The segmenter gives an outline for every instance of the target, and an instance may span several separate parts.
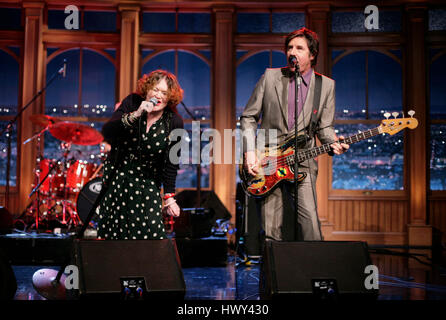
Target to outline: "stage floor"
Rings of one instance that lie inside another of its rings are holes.
[[[430,255],[430,250],[419,251],[410,253],[394,248],[371,248],[371,257],[374,264],[378,265],[380,270],[379,285],[379,300],[446,300],[446,270],[443,256],[438,263],[428,263],[433,261],[425,257]],[[185,300],[259,300],[259,280],[260,268],[258,264],[243,263],[230,254],[227,265],[220,267],[196,267],[182,268],[186,285]],[[17,280],[17,291],[14,300],[46,300],[33,288],[32,277],[37,270],[44,268],[52,268],[57,270],[57,266],[44,266],[14,265],[13,269]]]
[[[260,266],[259,261],[251,260],[242,260],[233,253],[229,253],[225,238],[211,237],[191,240],[181,239],[176,240],[180,257],[182,262],[182,269],[186,286],[185,300],[260,300],[259,290]],[[379,273],[379,300],[446,300],[446,251],[442,248],[407,248],[395,246],[370,246],[369,251],[372,263],[378,267]],[[17,289],[14,300],[46,300],[33,288],[32,277],[36,271],[42,269],[52,269],[57,270],[67,255],[72,244],[72,236],[66,235],[18,233],[0,236],[0,245],[9,255],[17,283]]]

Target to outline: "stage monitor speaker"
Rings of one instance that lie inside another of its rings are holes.
[[[175,197],[178,204],[181,208],[199,208],[212,209],[215,213],[213,216],[214,222],[218,219],[230,219],[231,215],[214,191],[210,190],[201,191],[200,196],[200,203],[197,207],[197,190],[184,190],[179,193]]]
[[[378,295],[378,289],[366,289],[365,284],[366,277],[370,275],[364,271],[367,265],[372,265],[366,242],[338,242],[326,241],[286,242],[266,241],[265,245],[264,260],[260,282],[260,296],[264,299],[286,298],[312,300],[376,299]]]
[[[5,253],[0,248],[0,300],[12,300],[14,297],[17,290],[17,284],[15,276],[8,259]]]
[[[12,216],[6,208],[2,206],[0,206],[0,234],[6,234],[11,233],[11,232],[13,228],[13,220]]]
[[[79,270],[79,292],[81,298],[94,298],[111,297],[122,298],[123,281],[132,279],[140,283],[142,280],[144,287],[144,298],[184,298],[185,292],[185,283],[175,242],[169,238],[162,240],[75,240],[75,260]]]
[[[191,238],[195,239],[208,237],[212,235],[212,228],[216,222],[213,218],[215,214],[215,210],[204,208],[187,208],[181,207],[181,212],[180,216],[174,219],[174,229],[176,238]]]

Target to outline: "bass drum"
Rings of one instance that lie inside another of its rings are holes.
[[[87,219],[88,215],[100,193],[102,188],[102,177],[97,177],[92,179],[86,184],[82,188],[77,197],[76,202],[76,209],[79,217],[84,224]],[[97,210],[96,208],[96,212],[93,216],[90,222],[90,227],[96,228],[98,220]]]

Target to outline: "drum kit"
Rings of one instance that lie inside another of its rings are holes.
[[[76,159],[69,156],[73,144],[84,146],[100,145],[100,156],[103,161],[106,154],[106,145],[100,132],[88,125],[66,121],[47,115],[38,114],[30,116],[31,122],[45,128],[23,143],[25,144],[36,138],[37,154],[35,169],[35,181],[30,198],[35,194],[35,198],[27,210],[27,215],[33,217],[35,229],[39,229],[39,224],[44,224],[69,228],[76,227],[84,222],[100,191],[102,185],[101,181],[102,161],[100,165],[83,160]],[[59,159],[47,159],[42,156],[41,149],[41,135],[47,130],[53,137],[61,141],[60,147],[64,155]],[[94,222],[90,220],[90,225],[94,228]]]

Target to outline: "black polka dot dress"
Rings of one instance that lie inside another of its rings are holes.
[[[107,160],[104,164],[104,181],[108,181],[108,189],[97,211],[99,217],[98,228],[98,238],[111,240],[154,239],[162,239],[166,238],[162,214],[162,200],[160,194],[162,167],[166,150],[168,146],[168,136],[165,118],[167,113],[165,111],[161,118],[154,122],[146,134],[146,121],[141,119],[141,126],[142,130],[138,130],[138,124],[133,128],[129,129],[129,138],[124,141],[120,152],[125,152],[120,163],[113,165]],[[116,169],[116,173],[112,177],[112,172]]]

